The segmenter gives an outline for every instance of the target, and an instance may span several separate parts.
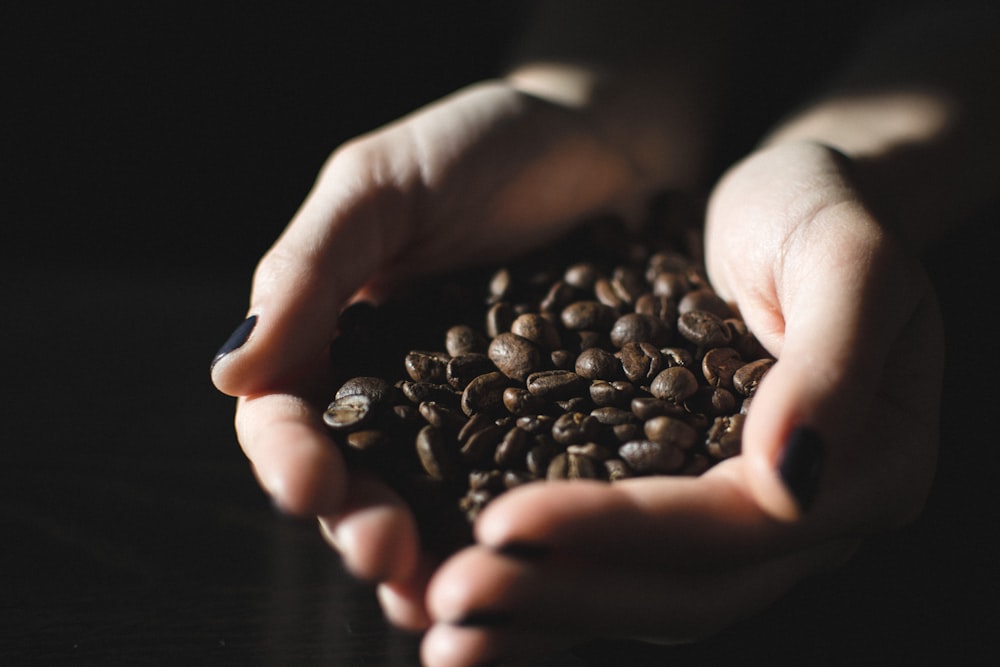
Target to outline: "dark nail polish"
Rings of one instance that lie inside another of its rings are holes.
[[[819,434],[808,428],[800,427],[792,431],[786,443],[778,465],[779,474],[788,488],[796,499],[801,509],[808,510],[812,505],[822,469],[824,454],[824,445]]]
[[[467,614],[456,621],[452,624],[459,627],[500,627],[510,625],[513,617],[509,612],[495,611],[478,611]]]
[[[541,544],[526,542],[510,542],[495,548],[496,553],[505,556],[525,560],[538,560],[545,557],[549,552],[549,548]]]
[[[257,315],[252,315],[242,322],[235,330],[222,346],[212,360],[211,367],[214,367],[219,360],[226,355],[242,346],[247,341],[257,322]]]

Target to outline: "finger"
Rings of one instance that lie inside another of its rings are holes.
[[[268,394],[260,396],[238,399],[235,423],[238,438],[245,453],[251,462],[257,479],[279,509],[291,515],[304,516],[335,513],[341,509],[347,492],[347,473],[345,463],[338,449],[330,439],[314,408],[301,397],[288,394]]]
[[[427,667],[475,667],[501,660],[516,660],[551,654],[567,649],[580,642],[580,638],[574,635],[556,635],[532,631],[528,629],[484,626],[468,626],[440,623],[431,627],[424,637],[420,651],[423,664]]]
[[[408,631],[423,631],[430,627],[432,621],[425,605],[426,590],[430,579],[437,566],[437,560],[425,553],[420,556],[417,566],[411,577],[402,580],[386,581],[379,584],[376,591],[380,605],[387,620],[395,626]]]
[[[774,520],[753,503],[743,482],[739,458],[723,462],[701,477],[660,477],[638,478],[612,483],[575,481],[525,485],[507,492],[490,503],[478,518],[475,526],[477,542],[500,550],[557,553],[566,559],[577,553],[590,562],[700,569],[769,556],[815,541],[819,527],[811,525],[791,527]]]
[[[271,390],[279,381],[287,383],[301,371],[316,364],[336,332],[337,316],[343,304],[377,272],[403,241],[392,230],[403,221],[401,187],[385,187],[379,174],[380,155],[377,141],[357,142],[335,152],[321,173],[313,189],[290,224],[261,261],[255,273],[248,316],[212,362],[212,380],[220,390],[235,397]]]
[[[382,482],[368,475],[354,472],[349,481],[349,489],[340,512],[319,517],[321,532],[330,544],[340,552],[345,568],[359,579],[376,582],[389,581],[403,581],[413,577],[417,567],[419,550],[419,538],[412,514],[402,499]]]
[[[503,631],[528,630],[539,635],[644,639],[670,643],[699,640],[762,610],[807,576],[841,564],[856,550],[856,541],[844,540],[731,569],[700,573],[678,572],[663,568],[642,569],[610,567],[606,564],[568,566],[564,563],[510,558],[483,547],[467,549],[444,564],[432,580],[428,593],[428,604],[432,617],[440,623],[462,628],[477,627],[481,632],[474,650],[504,658]]]

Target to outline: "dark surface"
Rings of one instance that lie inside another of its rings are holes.
[[[385,626],[370,588],[349,579],[312,524],[277,516],[257,486],[231,431],[232,400],[215,392],[208,381],[208,362],[243,315],[251,267],[294,210],[323,158],[334,145],[488,70],[492,61],[472,56],[498,44],[513,18],[495,7],[476,17],[479,35],[458,34],[447,20],[457,7],[392,20],[388,2],[348,11],[339,2],[264,11],[226,3],[186,10],[128,10],[125,3],[57,10],[48,3],[12,3],[0,12],[13,97],[8,98],[3,138],[17,175],[4,183],[5,220],[0,258],[0,345],[6,389],[0,429],[3,464],[0,468],[0,665],[116,664],[194,664],[386,666],[416,665],[417,638]],[[925,513],[912,528],[871,539],[847,567],[803,584],[767,613],[700,645],[668,648],[604,641],[527,665],[548,666],[770,664],[973,664],[996,646],[998,504],[995,499],[995,382],[993,268],[1000,213],[993,211],[973,223],[969,237],[950,239],[929,258],[948,319],[948,357],[940,475]],[[371,66],[385,43],[404,44],[408,54],[381,71]],[[468,54],[460,66],[443,67],[452,48]]]

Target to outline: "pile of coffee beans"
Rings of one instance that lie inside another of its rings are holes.
[[[710,286],[696,252],[684,248],[679,238],[629,232],[616,220],[601,220],[587,226],[558,245],[509,265],[479,269],[435,280],[380,306],[360,302],[345,310],[331,355],[340,380],[323,418],[352,464],[369,468],[396,488],[413,507],[428,542],[447,552],[469,540],[468,525],[489,502],[512,487],[544,480],[587,479],[613,482],[631,477],[653,475],[699,475],[717,462],[740,453],[742,425],[756,386],[774,362],[735,312]]]

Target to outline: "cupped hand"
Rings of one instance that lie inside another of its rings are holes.
[[[847,560],[864,534],[901,526],[918,516],[932,483],[937,448],[944,338],[933,292],[921,268],[870,210],[853,181],[850,162],[840,153],[818,144],[790,143],[763,148],[731,169],[714,189],[707,215],[705,261],[716,291],[735,304],[751,329],[778,360],[755,391],[743,435],[743,452],[695,478],[640,478],[608,484],[578,481],[525,485],[494,500],[476,521],[477,544],[455,555],[437,570],[428,588],[428,608],[434,623],[422,643],[423,660],[433,667],[456,667],[545,652],[600,635],[677,643],[704,637],[767,607],[800,580]]]
[[[395,285],[427,273],[504,257],[541,244],[561,234],[581,218],[637,200],[652,179],[585,108],[551,102],[500,80],[472,86],[375,132],[352,141],[333,153],[304,204],[256,269],[247,319],[213,362],[212,379],[220,391],[237,397],[236,434],[259,480],[279,508],[294,515],[319,516],[323,533],[342,555],[347,568],[360,577],[382,583],[380,594],[393,621],[411,628],[426,624],[421,593],[430,567],[419,545],[414,520],[400,498],[377,480],[351,473],[328,435],[319,415],[331,397],[328,351],[341,309],[355,298],[379,298]]]

